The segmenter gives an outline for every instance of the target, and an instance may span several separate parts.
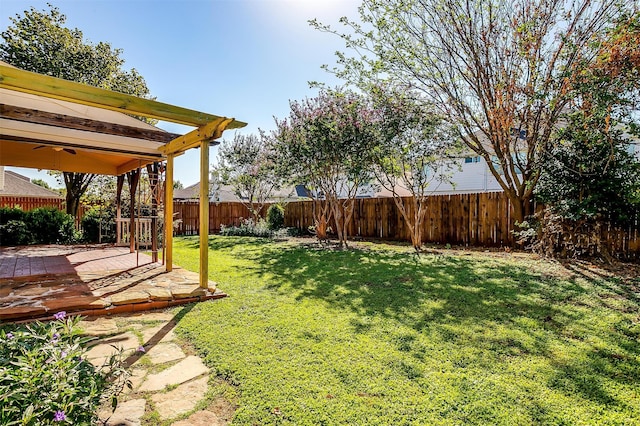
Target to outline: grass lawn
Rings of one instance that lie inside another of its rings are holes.
[[[312,242],[276,242],[255,238],[210,236],[210,277],[231,297],[194,305],[179,321],[177,332],[189,340],[218,377],[213,391],[237,405],[234,424],[327,424],[369,425],[436,424],[621,424],[640,424],[640,278],[615,276],[582,264],[562,265],[525,256],[444,250],[441,254],[413,255],[409,247],[361,243],[356,250],[342,251],[320,248]],[[175,263],[193,271],[198,269],[198,237],[177,238],[174,253]]]

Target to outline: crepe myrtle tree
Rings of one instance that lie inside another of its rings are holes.
[[[379,184],[392,194],[396,205],[403,218],[411,236],[412,245],[417,252],[421,251],[423,241],[422,226],[427,213],[428,198],[442,182],[449,182],[454,167],[453,156],[458,150],[459,146],[450,126],[438,115],[428,103],[423,102],[420,95],[405,87],[392,87],[388,85],[380,85],[373,88],[371,95],[379,116],[380,146],[375,150],[374,165],[374,173]],[[406,197],[407,192],[412,196]]]
[[[233,189],[235,194],[248,209],[257,223],[264,206],[271,197],[274,191],[281,187],[281,179],[273,162],[273,156],[271,152],[271,146],[266,135],[261,131],[259,135],[250,134],[246,135],[236,133],[232,140],[223,140],[218,152],[218,164],[212,169],[211,174],[214,182],[225,185],[230,185]]]
[[[383,79],[405,84],[421,92],[455,128],[461,141],[472,151],[484,158],[490,171],[512,203],[515,221],[521,221],[532,212],[533,192],[540,176],[540,155],[549,148],[553,131],[572,100],[572,87],[580,73],[593,62],[595,54],[590,41],[610,25],[622,12],[633,10],[633,0],[480,0],[471,2],[463,0],[363,0],[359,10],[359,21],[342,17],[345,30],[341,31],[313,20],[311,24],[320,30],[336,34],[344,40],[347,52],[337,52],[337,66],[326,69],[364,90]]]
[[[273,144],[278,160],[278,164],[283,167],[292,182],[305,185],[311,196],[324,202],[325,207],[316,212],[316,231],[328,221],[329,209],[335,223],[337,236],[341,247],[348,247],[347,239],[349,226],[353,215],[355,200],[358,190],[372,181],[373,154],[379,141],[377,126],[379,119],[369,100],[363,95],[341,88],[330,89],[322,88],[316,97],[303,100],[290,102],[290,115],[282,120],[275,119],[277,128],[273,135]]]
[[[33,7],[14,17],[10,17],[11,25],[1,33],[0,50],[0,59],[21,69],[132,95],[149,98],[149,90],[144,79],[135,69],[127,70],[123,68],[125,60],[121,58],[122,50],[113,48],[109,43],[101,42],[94,44],[84,40],[82,31],[65,27],[66,17],[58,8],[49,5],[49,10],[37,10]],[[81,198],[94,179],[93,174],[64,172],[62,180],[66,188],[66,211],[73,216],[76,215]]]

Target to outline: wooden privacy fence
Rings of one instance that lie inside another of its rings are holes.
[[[247,208],[241,202],[223,202],[219,203],[211,202],[209,209],[209,233],[216,233],[220,231],[221,225],[230,226],[239,226],[242,219],[246,219],[252,216]],[[199,231],[199,202],[174,202],[174,229],[176,235],[196,235]],[[266,216],[267,205],[262,210],[262,216]]]
[[[427,212],[423,225],[423,242],[458,245],[494,247],[511,246],[515,243],[511,204],[505,194],[501,192],[447,195],[436,195],[428,198]],[[352,223],[348,235],[358,237],[410,241],[409,231],[392,198],[365,198],[356,200]],[[627,229],[608,229],[603,236],[614,252],[630,257],[640,257],[640,224],[637,219],[635,224]],[[241,203],[210,203],[210,233],[219,232],[221,225],[238,225],[241,219],[250,217],[249,210]],[[285,226],[306,230],[313,225],[313,201],[288,202],[285,211]],[[176,218],[182,221],[176,226],[176,233],[180,235],[198,234],[199,206],[197,202],[175,202],[174,207]],[[268,207],[266,205],[261,213],[265,215]],[[409,205],[410,199],[404,199],[405,205]],[[335,224],[329,223],[335,230]]]
[[[428,197],[427,211],[423,224],[423,242],[477,246],[499,246],[510,245],[514,243],[511,206],[507,197],[501,192],[451,195],[440,195]],[[394,198],[369,198],[357,199],[349,232],[349,236],[372,237],[386,239],[410,241],[410,234],[402,216],[393,199]],[[306,201],[287,204],[285,219],[285,225],[304,229],[313,224],[313,201]],[[409,216],[414,214],[410,198],[403,198]],[[330,220],[330,226],[335,227],[334,223]]]
[[[56,198],[40,198],[28,197],[6,196],[0,196],[0,207],[18,207],[24,211],[28,211],[42,207],[52,207],[63,210],[64,200]]]

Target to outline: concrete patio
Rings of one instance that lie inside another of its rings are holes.
[[[108,315],[162,308],[204,300],[225,297],[226,294],[217,289],[215,283],[209,282],[208,290],[200,287],[198,274],[175,266],[171,272],[166,272],[162,264],[152,262],[151,257],[142,253],[130,253],[128,248],[105,245],[75,246],[48,246],[7,247],[0,249],[0,321],[17,321],[33,319],[47,319],[60,311],[86,316]]]

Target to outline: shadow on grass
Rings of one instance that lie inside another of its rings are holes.
[[[581,306],[581,299],[595,297],[593,304],[596,308],[612,309],[606,298],[602,299],[592,287],[627,298],[624,310],[638,305],[637,299],[620,288],[614,280],[578,273],[565,280],[554,278],[540,271],[523,268],[522,264],[504,262],[487,258],[473,258],[435,255],[419,256],[391,251],[327,250],[311,246],[303,247],[271,243],[257,239],[237,240],[215,240],[209,243],[212,250],[228,248],[237,244],[248,244],[254,249],[246,253],[256,261],[255,272],[270,277],[268,287],[276,291],[293,294],[299,300],[308,299],[326,301],[334,308],[349,310],[358,314],[352,325],[356,333],[372,333],[372,317],[386,321],[393,320],[420,333],[435,333],[445,342],[469,344],[482,351],[490,351],[492,357],[506,361],[515,356],[542,356],[550,360],[555,372],[547,385],[569,394],[578,394],[599,404],[625,406],[609,390],[606,382],[610,380],[627,385],[633,384],[640,375],[640,348],[633,324],[621,325],[619,330],[606,331],[588,320],[591,310]],[[567,359],[557,356],[558,346],[571,352],[583,347],[590,349],[579,359]],[[395,337],[399,350],[412,344],[412,335]],[[604,342],[604,349],[583,341],[594,336]],[[510,331],[506,336],[492,331],[506,326]]]

